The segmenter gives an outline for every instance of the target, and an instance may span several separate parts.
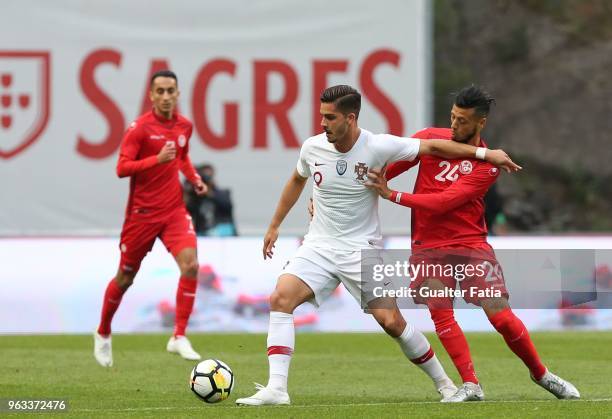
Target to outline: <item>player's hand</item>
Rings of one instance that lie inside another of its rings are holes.
[[[522,169],[522,167],[513,162],[506,152],[504,150],[500,149],[495,150],[487,149],[485,156],[485,160],[490,163],[501,168],[509,173],[518,171]]]
[[[390,199],[392,192],[388,187],[386,178],[385,178],[383,169],[370,169],[367,174],[368,180],[365,185],[371,189],[376,191],[379,195],[385,199]]]
[[[308,212],[310,216],[310,217],[311,222],[314,216],[314,205],[312,197],[309,200],[308,208]]]
[[[168,141],[157,155],[157,159],[160,164],[166,163],[171,161],[175,159],[177,151],[176,150],[176,146],[174,142]]]
[[[278,229],[273,228],[269,228],[264,237],[263,251],[263,255],[264,259],[269,258],[271,259],[273,255],[273,250],[275,246],[275,243],[278,238]]]
[[[200,179],[199,179],[193,186],[197,196],[202,196],[208,193],[208,188],[206,184]]]

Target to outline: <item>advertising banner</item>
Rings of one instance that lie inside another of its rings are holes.
[[[119,258],[118,239],[80,239],[1,239],[0,247],[0,333],[91,333],[98,324],[104,292],[109,281],[116,273]],[[503,271],[512,306],[530,330],[554,330],[566,328],[591,329],[612,329],[612,238],[528,239],[495,239],[497,258]],[[261,238],[201,238],[198,244],[199,268],[195,307],[189,325],[190,332],[267,332],[270,307],[269,297],[284,266],[300,245],[298,238],[282,238],[277,242],[272,260],[263,260]],[[113,331],[122,333],[155,332],[172,332],[174,323],[175,297],[179,274],[175,261],[159,241],[144,261],[134,283],[125,295],[113,321]],[[389,268],[377,269],[378,274],[362,278],[366,290],[361,301],[356,301],[341,284],[318,309],[306,302],[296,310],[294,320],[299,331],[381,331],[380,326],[362,309],[363,301],[368,298],[368,283],[374,283],[371,293],[409,290],[408,278],[401,277],[394,287],[385,284],[399,265],[403,269],[405,250],[384,250],[385,254],[397,257],[385,259]],[[465,302],[461,294],[456,298],[457,320],[466,331],[493,331],[481,308]],[[407,291],[397,299],[407,320],[421,330],[434,330],[428,311],[423,305],[416,306]],[[558,243],[557,252],[538,250],[529,252],[523,249],[546,244]],[[407,238],[389,238],[387,248],[401,249]],[[522,249],[509,251],[509,245]],[[457,286],[457,293],[466,287]],[[598,249],[587,250],[594,244]]]
[[[212,163],[216,168],[218,185],[231,190],[238,227],[241,234],[261,234],[266,228],[282,188],[295,167],[302,141],[320,131],[319,95],[326,86],[350,83],[364,95],[359,124],[370,131],[408,136],[426,125],[430,114],[429,45],[429,6],[425,0],[385,2],[384,8],[372,1],[264,1],[232,0],[221,2],[182,1],[178,2],[130,1],[81,2],[72,0],[8,0],[3,2],[0,24],[5,35],[0,42],[0,173],[3,200],[0,210],[0,235],[110,235],[119,232],[130,181],[116,178],[115,169],[119,146],[126,127],[139,115],[150,110],[148,95],[150,75],[165,67],[177,72],[180,92],[179,111],[195,124],[189,148],[193,164]],[[405,233],[408,229],[408,211],[388,205],[382,208],[385,232]],[[305,195],[285,223],[285,233],[305,234],[306,222]]]

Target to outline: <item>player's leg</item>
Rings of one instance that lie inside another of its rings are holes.
[[[251,397],[237,399],[236,403],[242,405],[260,405],[289,404],[290,400],[287,391],[287,381],[290,363],[295,347],[295,328],[293,318],[293,313],[296,307],[307,301],[311,301],[317,307],[335,290],[340,282],[331,275],[332,263],[319,250],[305,246],[301,246],[294,257],[288,262],[279,278],[275,289],[270,297],[270,321],[267,341],[269,368],[269,378],[267,386],[256,385],[258,391]]]
[[[534,381],[552,393],[558,398],[579,398],[579,391],[570,383],[565,381],[548,371],[541,361],[536,349],[524,324],[512,311],[508,302],[509,295],[505,285],[505,281],[502,268],[498,261],[492,248],[486,243],[480,248],[471,250],[470,255],[472,266],[483,266],[488,269],[480,275],[476,275],[468,281],[462,281],[462,289],[476,288],[477,290],[494,292],[500,295],[498,296],[481,298],[477,296],[467,301],[481,306],[492,325],[503,337],[508,346],[523,362],[527,366]]]
[[[487,298],[480,301],[481,306],[495,330],[502,335],[507,345],[523,362],[529,369],[531,374],[536,380],[540,380],[544,376],[546,369],[542,363],[527,330],[522,322],[513,312],[508,304],[508,300],[503,297],[497,298]]]
[[[176,296],[176,316],[174,334],[175,337],[184,336],[188,321],[193,309],[197,287],[197,277],[199,266],[196,249],[192,247],[182,249],[175,258],[180,271],[180,276]]]
[[[439,393],[445,398],[457,389],[445,372],[425,336],[406,321],[399,309],[395,298],[375,298],[376,281],[368,281],[362,275],[363,267],[380,263],[380,258],[377,252],[351,252],[335,251],[334,260],[337,270],[336,274],[345,287],[362,308],[366,308],[387,334],[396,340],[405,356],[427,374],[432,380]]]
[[[455,393],[457,389],[450,378],[447,375],[425,336],[405,320],[396,303],[395,299],[387,298],[379,298],[368,304],[368,310],[389,336],[396,340],[405,356],[427,374],[432,380],[437,390],[444,399]]]
[[[101,313],[101,319],[97,330],[98,334],[104,337],[110,336],[112,319],[120,304],[124,294],[133,283],[136,273],[132,271],[125,271],[120,267],[114,277],[109,282],[105,291]]]
[[[426,301],[438,337],[456,368],[462,379],[463,383],[470,382],[475,384],[479,384],[475,371],[468,343],[462,330],[456,321],[451,299],[444,297],[429,297]],[[431,278],[424,281],[424,286],[432,290],[443,290],[447,287],[441,280]]]
[[[546,370],[540,359],[528,333],[523,323],[514,314],[510,308],[508,301],[508,295],[501,266],[496,259],[493,249],[486,243],[480,247],[470,250],[468,263],[474,266],[480,266],[485,268],[480,270],[481,273],[465,279],[461,284],[462,289],[466,291],[464,299],[468,302],[481,306],[492,325],[503,337],[508,346],[525,364],[529,369],[533,377],[537,380],[542,378]],[[481,297],[473,291],[490,291],[499,294],[492,297]]]
[[[536,349],[524,324],[513,312],[510,307],[508,300],[504,297],[483,299],[480,303],[493,327],[502,335],[507,345],[523,362],[527,367],[533,380],[538,384],[553,394],[558,398],[563,399],[572,399],[581,397],[578,390],[570,383],[548,371],[541,361]]]
[[[287,384],[289,368],[295,345],[295,328],[293,320],[293,311],[301,304],[314,298],[314,292],[305,282],[293,274],[285,273],[280,276],[275,289],[270,296],[270,310],[269,329],[267,339],[267,351],[269,366],[269,378],[266,387],[256,384],[257,392],[251,397],[237,399],[236,403],[242,405],[267,405],[290,404],[290,400],[287,390]]]
[[[174,331],[167,344],[167,351],[178,354],[183,358],[189,360],[200,360],[201,356],[194,350],[190,342],[185,335],[186,328],[193,309],[197,288],[197,277],[199,266],[197,255],[197,240],[189,214],[181,207],[167,220],[161,233],[160,238],[168,250],[174,257],[180,270],[180,274],[176,294],[175,323]]]
[[[454,277],[446,275],[436,267],[443,266],[452,261],[448,258],[445,250],[437,249],[429,249],[424,251],[415,252],[410,259],[410,263],[414,266],[421,266],[422,268],[411,283],[411,288],[414,292],[414,303],[427,305],[438,337],[447,352],[460,375],[464,383],[469,382],[478,384],[468,344],[464,334],[455,319],[453,307],[453,299],[449,297],[438,297],[431,293],[456,288],[456,281]],[[429,294],[424,292],[430,290]],[[439,277],[432,277],[439,274]]]
[[[121,302],[123,295],[132,284],[135,276],[134,272],[124,272],[120,268],[114,278],[109,281],[104,296],[100,323],[94,335],[94,357],[101,366],[108,367],[113,366],[111,327],[111,323],[115,313]]]
[[[199,267],[196,254],[196,249],[192,247],[188,247],[181,250],[175,257],[180,270],[180,277],[178,283],[176,294],[175,323],[174,333],[170,338],[167,344],[167,352],[176,353],[186,360],[201,360],[200,354],[194,350],[189,340],[185,335],[185,331],[190,317],[193,310],[197,288],[197,275]]]
[[[484,394],[476,376],[468,344],[463,332],[455,320],[453,308],[453,299],[445,296],[438,297],[436,292],[455,289],[457,280],[451,275],[445,275],[438,267],[446,265],[453,262],[446,250],[438,249],[430,249],[423,251],[417,252],[410,257],[411,265],[423,267],[411,283],[411,288],[414,292],[414,303],[427,305],[439,339],[447,352],[460,375],[463,382],[462,386],[452,395],[442,400],[445,402],[484,401]]]
[[[472,401],[480,401],[484,400],[484,393],[478,381],[472,360],[468,343],[462,330],[456,321],[454,315],[454,310],[447,307],[452,305],[452,301],[449,300],[440,305],[440,300],[436,298],[431,298],[428,302],[428,306],[432,320],[435,326],[436,332],[440,341],[443,345],[460,375],[463,382],[462,386],[453,394],[442,401],[452,403]]]
[[[110,280],[104,294],[100,323],[94,335],[94,356],[100,365],[107,367],[112,366],[113,362],[112,353],[111,326],[112,320],[121,302],[123,295],[132,284],[140,266],[142,260],[146,254],[152,247],[157,233],[155,224],[137,223],[126,220],[121,235],[120,245],[121,257],[118,270],[114,278]]]
[[[291,274],[284,274],[279,277],[276,287],[270,298],[270,311],[269,330],[267,340],[267,350],[270,370],[269,375],[268,387],[287,392],[287,381],[289,366],[295,345],[295,329],[293,321],[293,312],[298,306],[314,297],[312,289],[304,282],[296,276]]]

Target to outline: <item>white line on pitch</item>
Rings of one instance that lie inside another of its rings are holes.
[[[263,406],[265,407],[288,408],[308,408],[331,407],[340,407],[359,406],[363,407],[374,406],[413,405],[442,404],[438,401],[408,401],[404,402],[386,402],[364,403],[336,404],[291,405],[289,406]],[[145,411],[193,410],[202,409],[206,407],[192,406],[187,407],[154,407],[132,408],[100,409],[69,409],[73,412],[101,412],[112,411],[116,412]],[[493,404],[500,403],[504,404],[519,403],[545,403],[564,402],[562,401],[551,399],[553,400],[488,400],[475,403],[469,403],[470,406],[475,406],[483,404]],[[611,402],[612,398],[602,398],[600,399],[582,399],[569,401],[570,403],[587,402],[595,403],[600,402]],[[238,406],[232,405],[230,406],[217,406],[216,409],[241,409],[248,410],[249,406]]]

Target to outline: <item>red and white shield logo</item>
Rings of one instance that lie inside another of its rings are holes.
[[[49,118],[50,102],[50,55],[48,51],[0,51],[0,158],[8,159],[20,153],[37,140],[45,129]]]

